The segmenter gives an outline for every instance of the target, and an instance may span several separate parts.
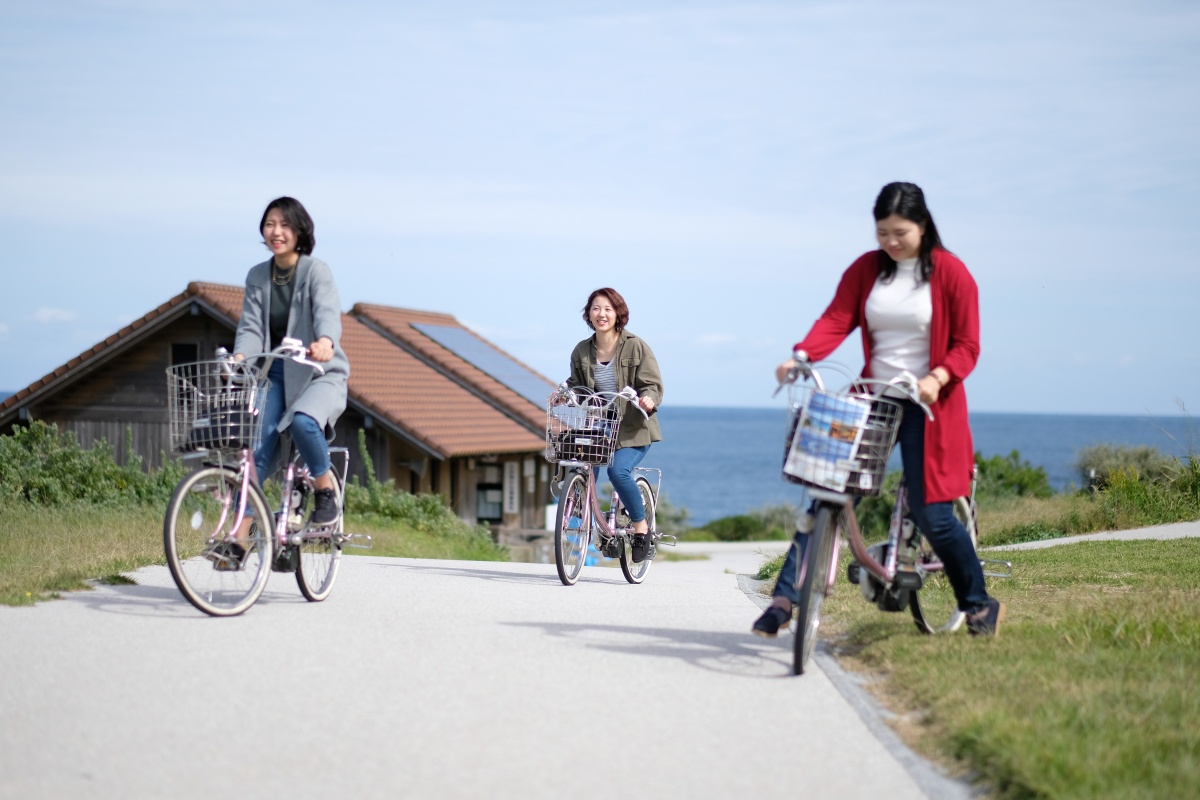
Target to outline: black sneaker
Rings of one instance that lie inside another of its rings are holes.
[[[994,598],[989,598],[986,606],[980,610],[968,616],[966,621],[969,633],[974,636],[985,636],[998,637],[1000,624],[1004,619],[1006,608],[1004,604]]]
[[[631,555],[633,563],[640,563],[646,560],[650,547],[650,536],[647,532],[646,534],[635,534],[632,536]]]
[[[337,504],[334,489],[317,489],[314,494],[314,509],[311,521],[314,526],[321,527],[327,527],[335,524],[341,514]]]
[[[791,613],[778,606],[773,605],[767,608],[764,612],[755,622],[752,627],[752,633],[765,638],[775,638],[781,628],[786,629],[791,621]]]

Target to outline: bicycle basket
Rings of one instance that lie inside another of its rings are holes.
[[[243,362],[203,361],[168,367],[169,437],[172,450],[179,453],[213,450],[230,451],[256,448],[261,438],[262,406],[266,399],[269,382],[265,379],[259,381],[251,368]]]
[[[792,406],[789,412],[783,462],[783,476],[786,481],[862,496],[874,496],[881,490],[888,460],[897,435],[902,409],[898,402],[877,396],[830,393],[812,389],[801,403]]]
[[[568,401],[557,404],[553,399],[548,403],[545,458],[550,462],[575,461],[598,465],[610,464],[615,447],[620,421],[617,405],[595,395],[585,394],[579,399],[578,404]]]

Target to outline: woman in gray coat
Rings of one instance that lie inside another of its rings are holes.
[[[311,256],[315,242],[313,221],[302,205],[292,197],[281,197],[269,203],[260,223],[260,232],[273,257],[251,268],[246,279],[244,303],[233,349],[238,360],[274,349],[285,337],[298,339],[307,346],[309,357],[323,366],[326,372],[319,376],[310,368],[287,359],[275,359],[269,370],[271,386],[263,411],[263,434],[254,458],[260,481],[278,469],[280,433],[288,431],[315,481],[316,490],[312,523],[324,527],[336,522],[339,512],[328,446],[336,422],[346,406],[349,363],[339,343],[341,332],[341,312],[339,296],[328,265]]]

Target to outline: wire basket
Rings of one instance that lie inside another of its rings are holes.
[[[794,403],[789,409],[783,461],[783,478],[788,481],[858,496],[875,496],[882,489],[887,463],[895,442],[903,410],[898,402],[871,394],[833,393],[810,389],[801,403]]]
[[[584,389],[575,389],[576,394],[583,393],[576,402],[572,399],[552,397],[547,406],[547,418],[545,458],[551,462],[576,461],[600,466],[610,464],[615,449],[620,420],[617,404],[603,397],[589,393]]]
[[[262,408],[268,394],[269,382],[265,377],[259,381],[256,372],[247,363],[216,360],[177,365],[167,368],[170,446],[174,452],[183,453],[202,451],[237,451],[256,448],[261,440]]]

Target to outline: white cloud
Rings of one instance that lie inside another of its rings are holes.
[[[7,336],[9,330],[9,326],[5,323],[0,323],[0,336]]]
[[[77,314],[72,311],[47,307],[41,307],[34,312],[34,319],[39,322],[44,323],[67,322],[73,321],[77,318]]]

